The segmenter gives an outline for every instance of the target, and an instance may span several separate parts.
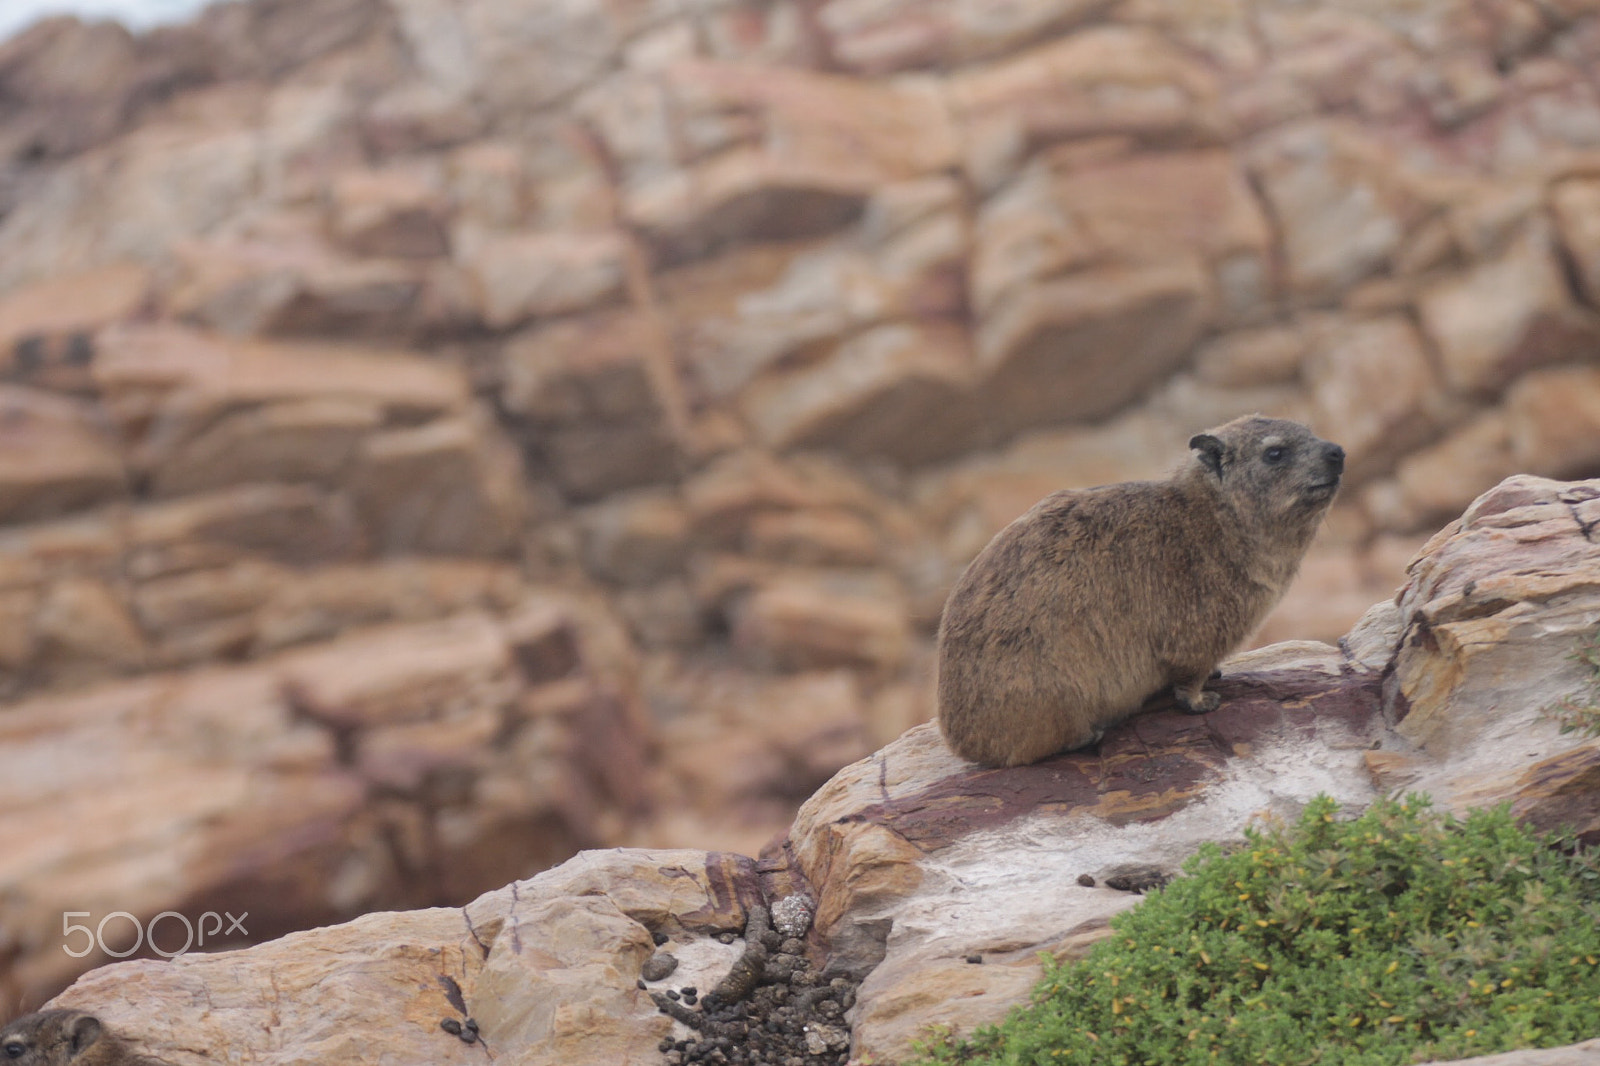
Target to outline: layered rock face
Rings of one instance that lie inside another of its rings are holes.
[[[995,530],[1054,488],[1160,474],[1194,432],[1250,410],[1304,419],[1350,452],[1347,488],[1290,597],[1260,636],[1335,638],[1392,586],[1427,533],[1509,472],[1581,477],[1600,471],[1600,4],[1577,0],[1342,5],[940,1],[253,0],[149,36],[56,20],[0,47],[0,758],[0,825],[26,846],[0,849],[0,1003],[36,1001],[90,962],[60,952],[59,910],[191,913],[248,899],[262,936],[388,906],[457,903],[589,845],[721,845],[753,853],[830,774],[928,717],[930,637],[949,584]]]
[[[1106,934],[1108,918],[1138,901],[1137,889],[1166,881],[1203,840],[1232,841],[1253,817],[1292,817],[1317,792],[1357,809],[1395,788],[1427,790],[1445,810],[1507,802],[1532,823],[1600,839],[1599,740],[1563,732],[1550,709],[1566,698],[1593,701],[1600,685],[1573,653],[1599,626],[1600,481],[1567,484],[1518,476],[1483,496],[1414,561],[1397,596],[1376,606],[1336,645],[1286,641],[1225,663],[1221,709],[1200,719],[1163,706],[1110,730],[1097,752],[1062,755],[1031,766],[984,770],[954,757],[927,723],[843,770],[804,804],[788,833],[755,860],[722,852],[594,851],[457,908],[374,916],[233,953],[109,966],[83,978],[57,1002],[89,1011],[172,1064],[211,1062],[218,1047],[265,1062],[440,1062],[475,1053],[439,1023],[471,1017],[492,1054],[523,1063],[595,1063],[653,1059],[658,1048],[699,1041],[698,1009],[659,1012],[651,994],[682,985],[704,993],[724,979],[741,951],[733,936],[756,906],[813,917],[805,947],[812,969],[850,982],[851,1061],[895,1063],[935,1024],[963,1033],[1001,1018],[1041,976],[1040,953],[1073,959]],[[1523,1066],[1589,1062],[1600,1042],[1506,1058]],[[652,970],[657,944],[680,960],[680,972]],[[807,1064],[834,1061],[820,1046]]]

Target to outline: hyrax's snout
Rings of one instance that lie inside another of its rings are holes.
[[[1337,491],[1341,483],[1346,457],[1346,451],[1338,444],[1313,438],[1304,454],[1297,476],[1299,484],[1298,498],[1301,504],[1310,504],[1320,507],[1325,505]]]
[[[1344,467],[1346,452],[1340,445],[1330,442],[1323,445],[1323,453],[1324,459],[1329,470],[1336,475],[1342,473]]]

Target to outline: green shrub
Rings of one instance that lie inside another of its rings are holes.
[[[1505,808],[1472,813],[1463,822],[1432,811],[1425,796],[1379,802],[1355,820],[1339,821],[1335,801],[1319,796],[1296,824],[1249,831],[1246,845],[1229,853],[1209,844],[1185,866],[1187,875],[1112,921],[1113,934],[1078,962],[1047,965],[1032,1002],[964,1043],[938,1037],[920,1050],[926,1062],[1122,1066],[1399,1064],[1569,1043],[1600,1034],[1600,872],[1591,856],[1569,853],[1519,824]]]

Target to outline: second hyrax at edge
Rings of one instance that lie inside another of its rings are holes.
[[[1196,714],[1215,709],[1218,697],[1202,690],[1217,664],[1252,633],[1288,587],[1340,483],[1345,452],[1294,421],[1246,416],[1192,438],[1193,456],[1167,479],[1054,492],[998,533],[969,566],[947,600],[938,635],[938,712],[941,731],[956,754],[988,766],[1016,766],[1095,743],[1107,727],[1135,713],[1149,696],[1170,687],[1182,708]]]

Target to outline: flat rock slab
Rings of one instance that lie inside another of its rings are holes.
[[[1232,839],[1253,816],[1272,813],[1288,817],[1321,791],[1360,807],[1374,796],[1362,756],[1382,736],[1378,677],[1329,644],[1286,644],[1248,657],[1217,684],[1225,705],[1210,716],[1190,716],[1158,706],[1108,733],[1097,750],[1067,754],[1025,767],[984,770],[951,754],[932,723],[916,727],[878,753],[843,770],[802,807],[790,835],[763,858],[816,888],[818,933],[838,967],[868,972],[858,995],[854,1052],[889,1061],[905,1056],[928,1025],[956,1023],[962,1031],[1000,1019],[1040,976],[1039,952],[1070,957],[1100,938],[1110,917],[1138,901],[1138,894],[1105,886],[1121,874],[1136,883],[1172,876],[1201,841]]]
[[[722,852],[619,850],[586,852],[538,877],[488,893],[463,908],[370,914],[347,924],[296,933],[246,951],[187,955],[168,962],[132,962],[91,972],[55,1002],[91,1011],[147,1054],[178,1066],[216,1062],[222,1049],[229,1061],[268,1063],[435,1064],[484,1061],[484,1052],[522,1064],[655,1062],[658,1042],[672,1027],[637,982],[658,930],[687,945],[703,942],[713,934],[744,927],[749,903],[759,898],[754,861]],[[472,1046],[441,1028],[441,1020],[476,1020],[484,1047]],[[690,949],[683,954],[726,968],[732,957]]]

